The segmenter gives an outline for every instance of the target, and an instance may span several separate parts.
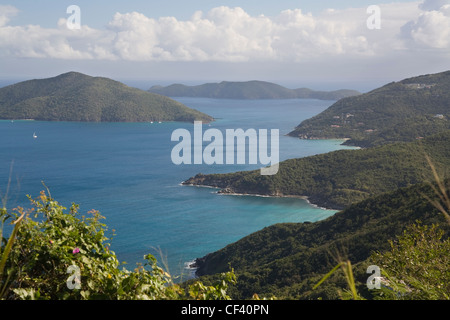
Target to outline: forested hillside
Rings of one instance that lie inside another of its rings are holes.
[[[213,120],[210,116],[189,108],[178,102],[166,97],[127,86],[119,82],[106,78],[89,76],[75,72],[70,72],[51,78],[25,81],[5,87],[0,89],[0,119],[29,119],[49,121],[132,122],[161,121],[189,121],[200,120],[204,122],[209,122]]]
[[[350,138],[345,144],[367,147],[395,142],[410,141],[437,133],[450,128],[450,71],[440,73],[409,78],[398,82],[393,82],[382,87],[358,96],[345,98],[338,101],[321,113],[314,117],[306,120],[299,124],[289,135],[305,139],[334,138]]]
[[[345,278],[339,272],[315,290],[311,288],[342,259],[351,261],[360,293],[369,299],[377,291],[368,292],[366,281],[369,276],[366,272],[367,267],[373,264],[371,257],[374,252],[385,252],[391,248],[390,241],[401,235],[408,227],[420,221],[421,225],[437,224],[444,232],[443,239],[447,239],[450,233],[450,228],[442,213],[434,207],[426,197],[434,200],[437,196],[428,183],[424,183],[377,196],[358,203],[324,220],[312,223],[286,223],[269,226],[217,251],[197,260],[198,272],[202,281],[210,281],[216,274],[233,268],[237,276],[237,284],[230,292],[235,299],[251,298],[256,292],[261,298],[275,296],[279,299],[340,299],[339,292],[348,287]],[[449,285],[444,279],[449,279],[448,266],[444,256],[440,256],[442,265],[423,265],[416,268],[435,274],[439,281],[444,281],[440,290],[449,291]],[[407,265],[406,260],[415,258],[405,256],[403,265]],[[384,261],[387,266],[395,261]],[[421,277],[417,272],[414,276]],[[410,238],[415,234],[408,234]],[[437,270],[426,269],[430,267]]]
[[[371,196],[422,182],[432,176],[426,159],[426,155],[430,156],[440,171],[444,174],[448,173],[450,165],[450,130],[430,137],[412,142],[391,144],[372,148],[355,150],[341,150],[298,159],[290,159],[280,163],[279,170],[276,175],[261,175],[259,170],[222,174],[199,174],[187,180],[182,184],[191,185],[202,185],[220,188],[222,193],[255,194],[277,196],[306,196],[313,203],[323,207],[338,209],[342,209],[353,203],[366,199]]]
[[[338,100],[345,97],[359,95],[360,93],[354,90],[344,89],[332,91],[317,91],[306,88],[290,89],[270,82],[260,81],[234,82],[225,81],[218,83],[210,83],[194,86],[188,86],[181,84],[175,84],[164,87],[160,86],[154,86],[148,91],[171,97],[200,97],[222,99],[309,99],[332,100]]]

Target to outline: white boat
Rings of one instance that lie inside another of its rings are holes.
[[[36,139],[37,137],[36,133],[33,133],[33,138]]]

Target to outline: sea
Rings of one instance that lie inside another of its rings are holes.
[[[26,194],[34,198],[47,188],[55,200],[68,208],[73,203],[79,204],[81,215],[95,208],[105,217],[104,223],[108,226],[111,248],[127,269],[133,270],[137,263],[144,263],[144,254],[153,254],[162,266],[179,280],[192,277],[195,270],[189,266],[195,259],[220,249],[258,230],[277,223],[315,221],[329,217],[336,212],[315,206],[302,199],[218,194],[215,188],[187,186],[180,184],[198,173],[222,173],[258,169],[264,166],[260,164],[174,164],[171,157],[172,150],[178,142],[170,140],[174,130],[181,128],[193,132],[193,124],[180,122],[112,123],[53,122],[27,120],[1,120],[0,125],[0,195],[7,208],[13,208],[17,206],[30,207]],[[334,101],[306,99],[280,100],[238,100],[195,98],[174,98],[187,106],[213,116],[216,120],[203,126],[204,130],[215,128],[224,133],[228,129],[279,129],[279,160],[304,157],[352,147],[342,146],[342,140],[303,140],[287,136],[290,131],[301,122],[316,115],[330,106]]]

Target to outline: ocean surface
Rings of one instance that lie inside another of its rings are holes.
[[[258,169],[263,165],[183,165],[175,165],[171,159],[171,150],[178,142],[171,141],[171,134],[175,129],[184,128],[192,132],[194,124],[173,122],[161,123],[107,123],[47,122],[23,120],[0,121],[0,196],[5,197],[10,176],[11,183],[7,196],[7,208],[19,206],[30,207],[26,195],[37,197],[44,188],[43,183],[48,187],[53,198],[68,208],[72,202],[79,204],[81,214],[95,208],[105,215],[109,231],[116,230],[110,245],[120,260],[127,262],[126,268],[132,270],[138,262],[144,262],[143,255],[153,253],[159,261],[166,261],[172,274],[189,278],[188,262],[217,250],[251,233],[275,223],[313,221],[324,219],[336,212],[312,206],[302,199],[249,196],[220,195],[212,188],[181,186],[181,182],[198,173],[216,173]],[[188,106],[213,116],[217,121],[203,125],[204,129],[216,128],[225,134],[225,129],[280,129],[280,160],[302,157],[350,147],[341,146],[342,140],[302,140],[286,136],[300,122],[325,110],[334,101],[304,100],[221,100],[198,98],[176,98]]]

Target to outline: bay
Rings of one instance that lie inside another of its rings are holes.
[[[318,208],[301,199],[245,196],[217,195],[215,189],[179,185],[181,182],[198,173],[216,173],[258,169],[262,165],[174,165],[171,159],[171,150],[178,143],[171,141],[171,133],[180,127],[193,131],[193,124],[172,122],[162,123],[98,123],[22,121],[0,121],[0,196],[5,196],[9,177],[12,182],[7,195],[7,207],[12,208],[19,205],[29,207],[26,194],[37,197],[44,186],[48,187],[52,197],[67,207],[73,202],[78,203],[82,214],[94,208],[107,218],[105,222],[110,230],[116,232],[110,244],[120,261],[127,261],[127,269],[133,269],[138,262],[144,262],[143,255],[153,253],[160,262],[166,261],[171,274],[188,277],[186,263],[223,247],[251,233],[275,223],[290,222],[318,221],[332,215],[335,211]],[[181,103],[215,117],[216,121],[204,125],[204,129],[216,128],[223,132],[227,129],[280,129],[280,160],[302,157],[350,147],[343,147],[340,140],[302,140],[286,136],[300,122],[325,110],[334,101],[306,100],[223,100],[199,98],[177,98]]]

